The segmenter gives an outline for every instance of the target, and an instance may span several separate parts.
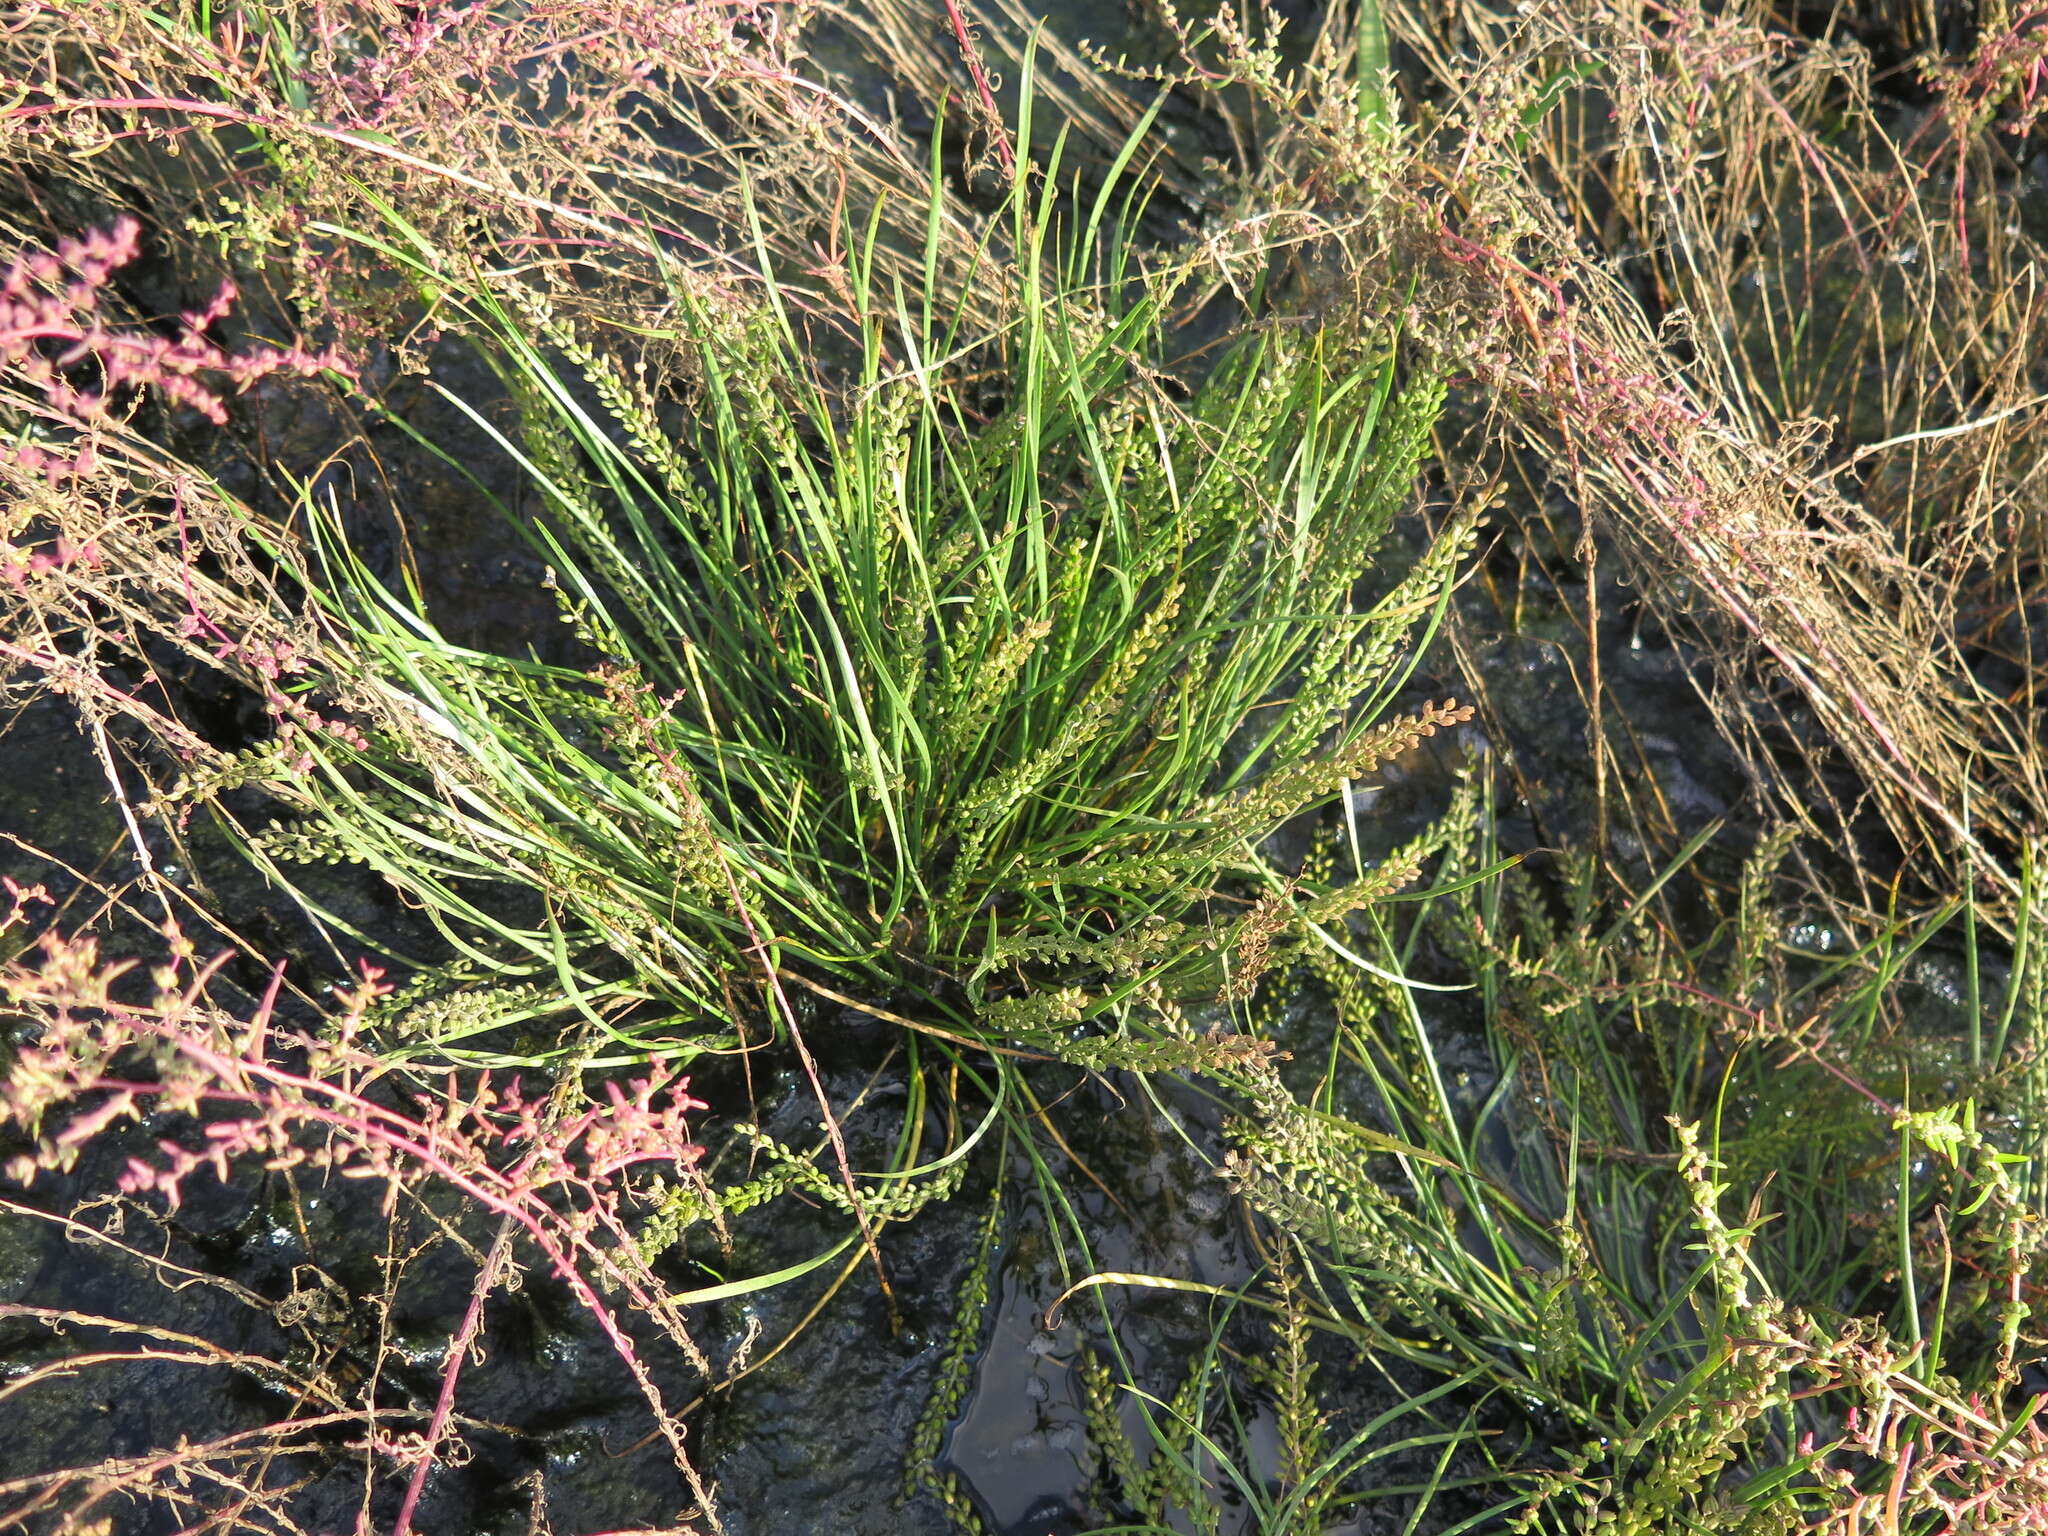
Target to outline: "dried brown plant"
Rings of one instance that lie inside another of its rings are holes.
[[[1660,617],[1719,658],[1710,702],[1781,813],[1829,831],[1851,855],[1872,809],[1902,850],[1953,849],[1995,890],[2017,891],[2025,849],[2048,822],[2048,779],[2036,717],[2033,625],[2045,488],[2038,424],[2048,404],[2040,223],[2025,216],[2026,155],[2038,149],[2044,15],[2038,6],[1985,9],[1976,48],[1952,62],[1925,54],[1930,106],[1904,109],[1873,87],[1871,52],[1840,20],[1812,35],[1769,6],[1620,8],[1594,1],[1523,12],[1419,4],[1388,6],[1388,23],[1425,66],[1422,120],[1438,127],[1433,264],[1467,333],[1448,338],[1492,392],[1498,419],[1606,533]],[[1595,644],[1586,689],[1596,723],[1606,707]],[[1620,749],[1595,726],[1603,759]]]

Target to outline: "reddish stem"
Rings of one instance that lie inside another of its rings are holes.
[[[466,1313],[457,1334],[451,1340],[436,1405],[425,1435],[424,1443],[393,1526],[393,1536],[410,1536],[411,1522],[435,1458],[436,1448],[454,1411],[458,1378],[482,1324],[484,1305],[511,1250],[514,1225],[510,1217],[503,1219],[494,1243],[478,1273]]]
[[[968,30],[967,22],[955,0],[943,0],[961,56],[975,85],[983,109],[994,137],[997,150],[1006,172],[1013,172],[1015,167],[1014,153],[979,52]]]

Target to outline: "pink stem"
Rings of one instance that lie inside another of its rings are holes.
[[[1015,161],[1012,147],[978,50],[968,30],[967,24],[956,0],[943,0],[963,60],[977,89],[980,101],[994,133],[997,150],[1006,171],[1014,171]]]
[[[420,1454],[393,1526],[393,1536],[410,1536],[411,1522],[435,1458],[435,1451],[454,1410],[457,1383],[470,1349],[481,1329],[485,1302],[511,1249],[514,1224],[509,1217],[502,1220],[496,1239],[480,1268],[462,1324],[451,1342],[436,1404]]]

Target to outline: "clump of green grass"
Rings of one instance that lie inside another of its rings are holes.
[[[344,684],[384,722],[363,748],[333,737],[314,744],[312,772],[278,788],[299,815],[254,840],[267,855],[367,861],[438,922],[469,968],[530,1014],[538,981],[638,1050],[674,1048],[678,1019],[720,1028],[748,1012],[737,992],[758,982],[782,1015],[793,983],[960,1031],[1057,1047],[1069,1026],[1157,985],[1175,994],[1223,988],[1238,952],[1227,894],[1273,830],[1462,712],[1447,704],[1387,722],[1408,639],[1438,607],[1471,524],[1457,520],[1400,582],[1381,579],[1383,554],[1442,397],[1433,377],[1402,377],[1391,333],[1361,325],[1246,324],[1213,360],[1177,361],[1170,315],[1198,276],[1194,263],[1141,260],[1117,235],[1142,188],[1117,176],[1057,214],[1058,147],[1036,185],[1020,182],[990,234],[989,261],[1009,263],[1010,315],[993,334],[967,334],[950,313],[933,243],[922,292],[878,279],[876,224],[847,231],[846,373],[827,380],[828,326],[770,282],[751,311],[711,306],[682,275],[629,329],[688,358],[695,394],[666,411],[623,355],[506,277],[466,267],[396,216],[370,243],[420,286],[496,367],[519,407],[512,429],[465,404],[541,495],[527,532],[543,547],[592,671],[475,653],[445,640],[413,596],[385,588],[329,525],[316,587],[352,668]],[[534,893],[545,914],[519,922],[493,887]]]

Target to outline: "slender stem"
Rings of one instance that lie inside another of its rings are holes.
[[[435,1451],[454,1412],[457,1384],[470,1350],[481,1329],[485,1301],[494,1288],[511,1248],[515,1224],[510,1215],[501,1219],[496,1239],[479,1269],[466,1312],[457,1333],[450,1341],[437,1401],[393,1528],[393,1536],[410,1536],[412,1518],[435,1460]]]
[[[963,60],[974,83],[1000,158],[1006,172],[1013,172],[1015,167],[1014,152],[979,51],[969,31],[966,20],[956,0],[943,0]]]

